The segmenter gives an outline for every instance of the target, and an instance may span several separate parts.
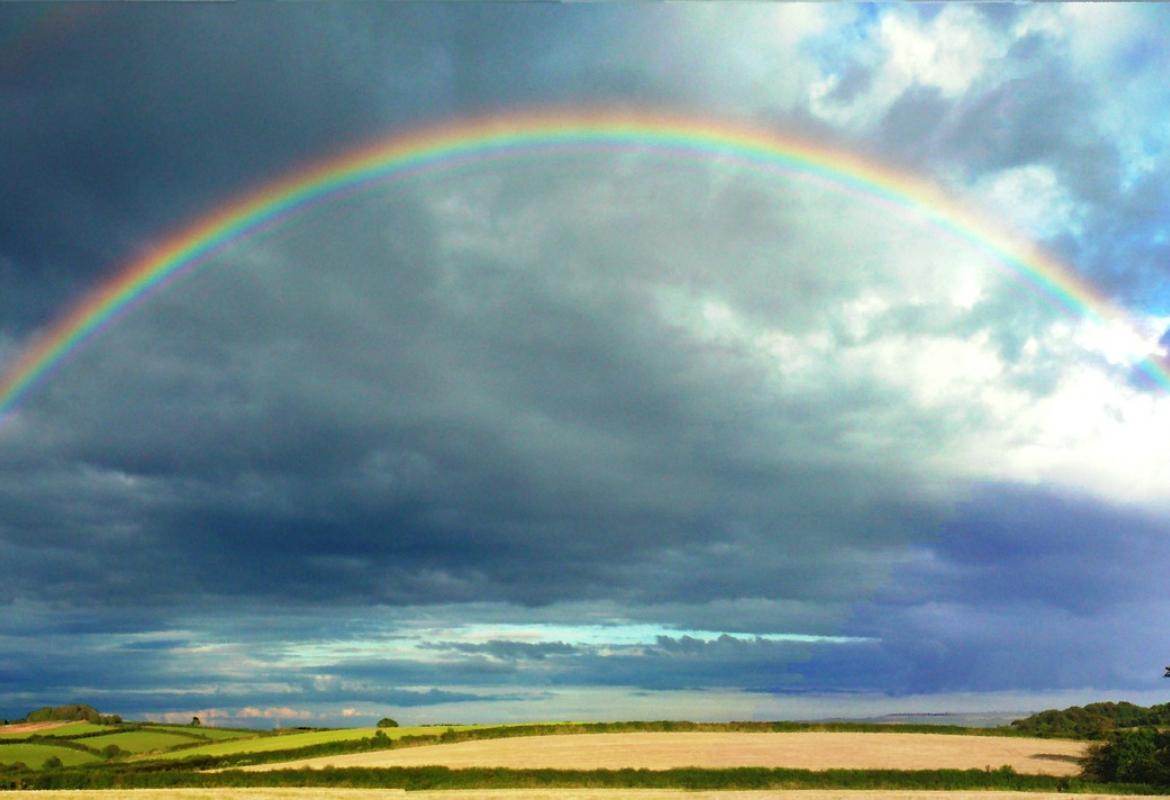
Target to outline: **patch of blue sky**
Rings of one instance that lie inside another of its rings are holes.
[[[749,634],[719,631],[677,628],[645,623],[615,623],[583,625],[532,624],[477,624],[444,631],[434,638],[450,641],[477,643],[499,640],[538,643],[560,642],[582,646],[652,645],[660,637],[676,639],[687,638],[705,641],[714,641],[724,637],[736,638],[747,641],[758,640],[782,642],[842,644],[868,640],[858,637],[779,632],[773,633]]]
[[[881,22],[882,10],[877,4],[864,4],[855,6],[834,7],[834,11],[842,17],[825,28],[823,35],[806,38],[800,44],[798,49],[801,56],[812,61],[824,74],[840,74],[859,61],[859,53],[863,53],[874,45],[874,34]]]
[[[477,623],[457,626],[426,627],[389,631],[383,636],[366,636],[356,639],[299,643],[285,654],[284,659],[305,666],[375,658],[397,658],[415,661],[433,661],[449,659],[449,652],[434,645],[475,645],[499,642],[527,644],[563,644],[589,651],[646,647],[652,647],[662,638],[673,640],[689,639],[704,642],[733,639],[745,642],[759,641],[822,645],[843,645],[876,641],[866,637],[781,632],[769,633],[748,633],[679,628],[646,623],[624,623],[579,625],[539,623],[535,624]]]
[[[1166,68],[1170,63],[1170,51],[1165,44],[1170,36],[1170,14],[1165,6],[1160,4],[1143,5],[1135,4],[1126,8],[1127,13],[1135,14],[1138,20],[1134,30],[1141,33],[1130,37],[1120,37],[1116,46],[1112,48],[1110,56],[1110,68],[1119,75],[1132,74],[1149,70],[1156,70],[1164,74]]]

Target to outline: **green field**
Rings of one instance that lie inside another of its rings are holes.
[[[195,737],[162,731],[141,730],[114,733],[77,740],[77,743],[99,751],[110,745],[115,745],[123,751],[130,753],[142,753],[166,750],[179,746],[197,743],[202,740]]]
[[[457,731],[469,730],[480,726],[438,726],[383,728],[366,728],[344,729],[263,735],[252,739],[223,741],[151,756],[150,759],[180,759],[195,756],[220,756],[289,750],[335,742],[354,741],[370,737],[379,731],[392,739],[415,735],[438,735],[451,728]]]
[[[104,726],[86,722],[66,724],[60,727],[36,731],[18,733],[10,732],[0,732],[0,739],[7,740],[18,740],[27,739],[33,736],[67,737],[109,730],[116,730],[116,726]]]
[[[20,762],[33,769],[40,769],[46,760],[54,756],[58,757],[64,766],[77,766],[83,764],[95,762],[100,760],[97,755],[84,751],[42,743],[21,743],[0,746],[0,764],[12,764]]]
[[[253,738],[262,734],[262,731],[205,727],[198,727],[174,725],[161,725],[149,724],[144,727],[150,730],[186,735],[199,739],[218,741],[245,738]]]

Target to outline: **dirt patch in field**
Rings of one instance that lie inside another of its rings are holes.
[[[76,723],[69,721],[44,721],[46,722],[22,723],[17,723],[0,726],[0,734],[12,734],[35,733],[41,731],[62,727]]]
[[[414,791],[408,793],[396,789],[251,788],[224,789],[63,790],[50,793],[18,791],[4,793],[5,800],[159,800],[383,800],[390,798],[413,800],[776,800],[781,797],[790,800],[1069,800],[1067,794],[984,791],[965,792],[812,790],[782,791],[705,791],[614,789],[541,789]],[[1117,796],[1095,794],[1075,795],[1080,800],[1111,800]],[[1128,795],[1123,800],[1165,800],[1164,796]]]
[[[1085,752],[1086,743],[1065,740],[926,734],[802,732],[785,733],[739,733],[679,732],[564,735],[506,738],[321,757],[245,768],[251,770],[299,768],[419,766],[591,769],[641,768],[659,770],[681,767],[723,768],[732,767],[786,767],[819,770],[842,768],[934,769],[938,768],[971,769],[996,768],[1006,765],[1021,773],[1071,776],[1080,773],[1076,759]]]

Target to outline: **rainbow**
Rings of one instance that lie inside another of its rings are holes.
[[[559,112],[517,114],[471,120],[392,136],[292,171],[285,177],[235,199],[171,235],[99,285],[33,340],[0,379],[0,422],[70,354],[140,302],[162,290],[171,281],[206,264],[234,243],[280,224],[313,207],[374,185],[430,171],[488,160],[597,151],[644,152],[688,159],[719,159],[755,169],[807,176],[892,207],[911,210],[939,229],[982,250],[1055,301],[1078,315],[1126,324],[1126,315],[1101,293],[1052,256],[959,205],[932,183],[863,157],[796,136],[685,117],[639,113]],[[1160,387],[1170,389],[1170,369],[1151,356],[1137,366]]]

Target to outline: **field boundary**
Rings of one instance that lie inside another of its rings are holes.
[[[455,769],[434,766],[422,767],[360,768],[250,772],[235,770],[214,773],[173,770],[140,770],[126,771],[73,769],[0,778],[0,789],[268,788],[272,787],[387,788],[411,790],[557,788],[621,788],[723,790],[867,789],[872,790],[990,790],[1111,794],[1168,794],[1168,789],[1136,784],[1091,784],[1076,778],[1019,774],[1009,768],[990,770],[812,770],[785,768],[755,768],[647,770],[643,769],[591,770],[479,768]]]

